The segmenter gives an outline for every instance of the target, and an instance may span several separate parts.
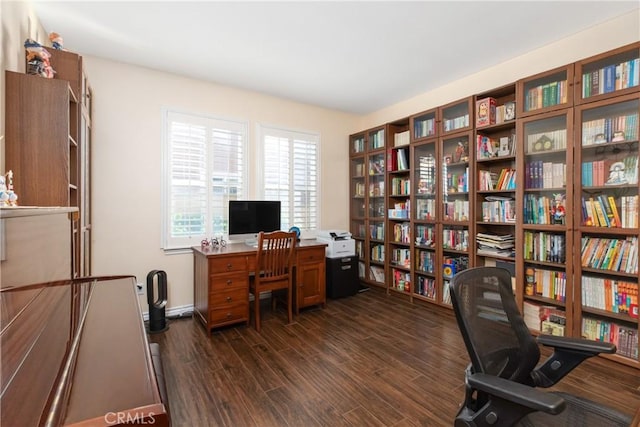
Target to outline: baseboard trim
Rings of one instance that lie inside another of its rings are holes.
[[[165,310],[165,315],[167,318],[186,317],[186,315],[192,313],[194,308],[193,304],[188,305],[173,307]],[[148,311],[142,312],[144,321],[149,321],[149,315]]]

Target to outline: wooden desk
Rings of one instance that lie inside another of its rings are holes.
[[[257,248],[241,243],[216,248],[193,247],[194,259],[194,312],[209,332],[214,328],[239,323],[249,323],[249,276],[255,269]],[[296,312],[307,306],[318,305],[326,306],[325,272],[325,244],[314,240],[301,240],[297,245],[294,256],[295,273],[293,298]]]

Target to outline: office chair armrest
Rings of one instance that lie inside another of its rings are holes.
[[[473,388],[504,400],[529,408],[534,411],[541,411],[552,414],[557,414],[564,410],[566,403],[562,397],[554,394],[540,391],[535,388],[495,376],[479,373],[468,375],[467,379],[468,385]]]
[[[533,371],[531,375],[536,386],[543,387],[549,387],[554,385],[572,370],[586,359],[597,355],[603,353],[611,354],[616,352],[616,347],[614,344],[577,338],[553,336],[551,335],[539,335],[536,342],[546,346],[555,348],[553,354],[540,366]]]

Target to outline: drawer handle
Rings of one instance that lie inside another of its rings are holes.
[[[226,301],[229,302],[233,301],[232,300],[232,298],[230,297],[226,297]]]
[[[230,318],[232,315],[231,311],[230,313],[229,311],[226,316],[228,318]]]
[[[231,285],[232,284],[232,280],[230,279],[228,279],[226,283],[227,285]]]
[[[232,268],[232,264],[230,263],[228,264],[227,265],[227,270],[231,270]]]

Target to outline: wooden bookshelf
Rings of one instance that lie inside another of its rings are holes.
[[[514,278],[513,288],[522,312],[533,334],[548,333],[616,341],[618,354],[606,357],[639,369],[637,338],[638,334],[637,299],[639,277],[637,257],[640,228],[638,217],[640,190],[638,181],[640,90],[639,42],[521,79],[516,82],[464,98],[351,136],[351,229],[359,249],[362,281],[385,288],[389,294],[409,296],[408,300],[448,306],[448,276],[466,267],[487,265],[507,268]],[[594,72],[617,67],[626,82],[605,91],[593,92]],[[410,146],[395,146],[395,136],[409,130]],[[410,207],[407,219],[393,209],[405,206],[408,200]],[[398,160],[409,152],[409,164],[401,166]],[[611,296],[616,290],[616,285],[620,301],[615,305]],[[585,252],[591,249],[601,251],[590,259]],[[372,266],[380,270],[377,279],[371,272]],[[377,247],[385,258],[374,257]]]

